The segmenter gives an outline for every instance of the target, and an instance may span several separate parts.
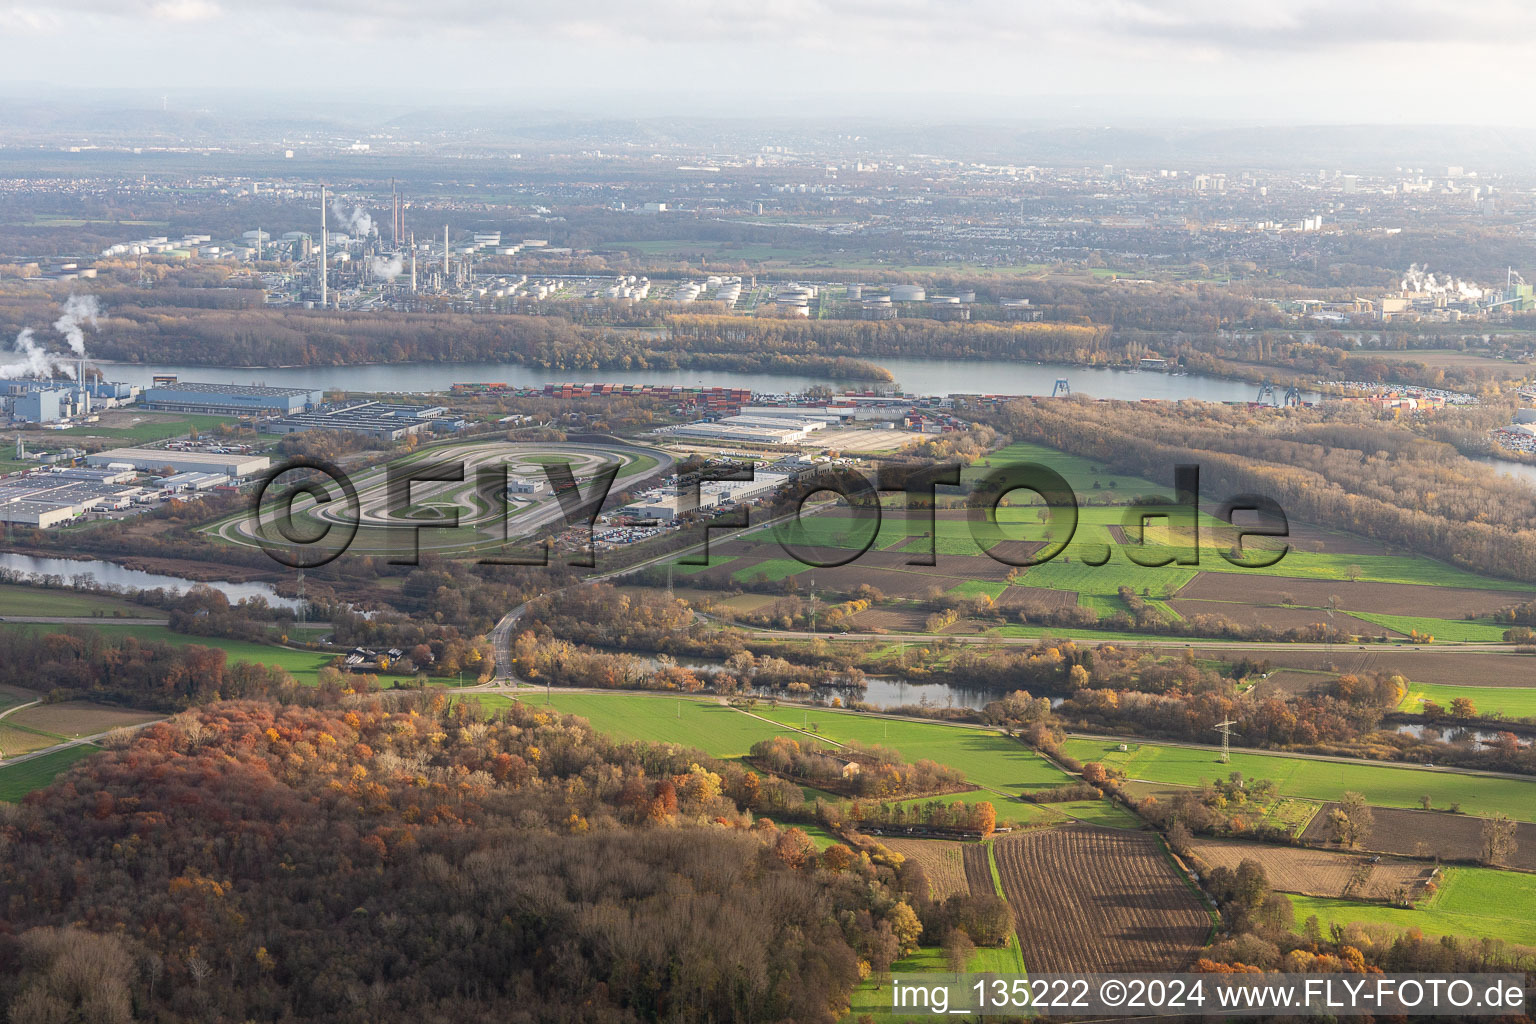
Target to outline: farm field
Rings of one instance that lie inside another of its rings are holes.
[[[1069,782],[1066,776],[1024,744],[995,732],[930,723],[888,719],[783,705],[775,707],[757,707],[756,714],[794,728],[808,726],[816,735],[839,742],[854,741],[896,749],[908,760],[929,759],[961,770],[973,783],[1015,796],[1039,788],[1050,788]]]
[[[1363,843],[1365,848],[1382,853],[1456,861],[1474,861],[1480,856],[1482,817],[1450,813],[1448,804],[1438,804],[1439,810],[1409,810],[1373,806],[1374,825]],[[1521,821],[1516,828],[1517,847],[1510,856],[1507,866],[1536,872],[1536,824]],[[1323,812],[1317,815],[1302,834],[1304,840],[1321,844],[1330,841],[1326,826],[1328,812],[1333,805],[1324,805]]]
[[[1528,688],[1511,687],[1434,685],[1413,683],[1397,709],[1403,711],[1417,713],[1422,712],[1424,701],[1429,700],[1447,709],[1456,698],[1471,699],[1478,715],[1498,715],[1512,719],[1536,717],[1536,684]]]
[[[1040,973],[1139,971],[1174,971],[1186,967],[1206,941],[1212,923],[1204,904],[1174,867],[1157,838],[1149,834],[1078,826],[1040,830],[995,841],[994,851],[998,872],[1012,911],[1028,969]]]
[[[0,764],[0,801],[16,802],[30,792],[50,785],[56,777],[77,761],[98,751],[98,747],[88,744],[79,744],[64,749],[39,756],[17,764]]]
[[[5,726],[38,731],[65,739],[73,739],[105,732],[115,728],[140,724],[165,717],[160,714],[83,701],[71,701],[52,704],[42,704],[11,713],[4,721]]]
[[[1284,645],[1271,645],[1249,648],[1247,652],[1262,650],[1262,656],[1278,668],[1335,673],[1398,673],[1415,683],[1463,685],[1471,678],[1483,687],[1501,686],[1530,687],[1536,679],[1536,656],[1511,652],[1463,652],[1420,646],[1389,648],[1374,645],[1366,647],[1340,645],[1333,651],[1287,650]],[[1233,649],[1202,648],[1196,645],[1196,658],[1231,661]]]
[[[1400,931],[1415,927],[1427,936],[1450,935],[1497,939],[1521,945],[1536,946],[1536,923],[1529,911],[1536,903],[1536,875],[1469,867],[1448,868],[1438,892],[1411,910],[1347,900],[1332,900],[1301,896],[1290,896],[1298,926],[1315,914],[1325,931],[1330,925],[1356,922]]]
[[[1079,801],[1048,804],[1022,804],[1001,801],[997,794],[1018,799],[1027,794],[1053,788],[1073,781],[1026,745],[995,732],[932,723],[873,718],[856,714],[780,706],[756,711],[764,716],[791,726],[809,725],[817,735],[839,742],[855,741],[890,747],[912,761],[927,758],[965,772],[967,779],[991,793],[963,794],[938,799],[988,799],[995,803],[999,820],[1024,821],[1081,820],[1110,827],[1131,828],[1141,825],[1136,817],[1117,804],[1107,800]]]
[[[1501,642],[1507,626],[1490,622],[1365,612],[1357,612],[1356,617],[1405,635],[1415,630],[1422,634],[1432,635],[1437,642],[1469,642],[1478,643]]]
[[[1081,761],[1099,761],[1124,771],[1129,778],[1188,787],[1238,770],[1249,777],[1275,779],[1281,795],[1326,801],[1338,799],[1345,791],[1361,791],[1371,803],[1391,807],[1418,807],[1421,796],[1430,794],[1437,807],[1459,802],[1469,814],[1504,813],[1521,820],[1536,820],[1536,781],[1469,775],[1434,770],[1311,759],[1234,750],[1229,765],[1220,764],[1218,749],[1131,742],[1129,752],[1117,751],[1117,743],[1085,738],[1070,738],[1064,745],[1065,752]]]
[[[1118,828],[1138,827],[1139,819],[1109,799],[1037,804],[1022,801],[1024,794],[1067,784],[1072,780],[1025,745],[994,732],[929,723],[876,718],[791,705],[756,705],[749,713],[698,698],[628,693],[553,693],[551,700],[554,709],[586,718],[597,731],[627,740],[680,743],[720,758],[744,757],[754,742],[780,735],[811,736],[835,743],[857,742],[890,747],[912,761],[928,759],[956,768],[983,789],[934,797],[914,797],[903,803],[992,801],[1002,822],[1081,821]],[[499,694],[472,694],[486,711],[508,703],[512,698]],[[537,707],[545,702],[545,693],[531,687],[522,698]]]
[[[19,687],[0,684],[0,712],[19,704],[27,703],[41,699],[42,695],[38,692]]]
[[[1417,892],[1432,872],[1432,868],[1423,862],[1389,858],[1373,864],[1368,856],[1322,850],[1226,840],[1199,839],[1190,845],[1195,853],[1208,864],[1235,870],[1243,860],[1253,860],[1261,865],[1272,888],[1288,893],[1335,898],[1346,895],[1361,900],[1388,900],[1401,886]],[[1356,882],[1357,871],[1364,877]]]
[[[15,727],[7,720],[0,723],[0,755],[12,757],[45,749],[63,742],[66,738],[37,730]]]
[[[164,617],[165,611],[108,596],[16,584],[2,584],[0,588],[0,616],[88,617],[100,614],[108,617],[118,614],[128,617]]]
[[[562,714],[575,714],[588,720],[595,730],[624,740],[675,743],[700,749],[715,758],[743,757],[754,743],[780,735],[798,735],[791,729],[778,727],[712,701],[681,697],[623,694],[553,693],[551,706]],[[500,695],[473,695],[488,711],[510,702],[511,698]],[[530,689],[521,699],[536,708],[545,704],[544,692]]]
[[[937,901],[957,893],[962,894],[970,891],[964,864],[964,853],[971,845],[980,848],[979,844],[968,844],[952,840],[932,839],[880,838],[879,842],[888,848],[920,864],[929,885],[929,897]]]

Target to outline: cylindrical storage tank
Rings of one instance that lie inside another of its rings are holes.
[[[905,285],[893,285],[890,289],[890,296],[893,301],[923,301],[926,297],[925,289],[920,286],[903,284]]]

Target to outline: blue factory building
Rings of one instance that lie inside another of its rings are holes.
[[[203,414],[248,416],[286,416],[308,411],[323,403],[323,390],[227,384],[176,382],[157,385],[144,390],[142,404],[148,409]]]

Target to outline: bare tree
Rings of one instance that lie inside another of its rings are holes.
[[[1499,865],[1505,863],[1507,858],[1517,850],[1516,823],[1505,815],[1484,819],[1481,828],[1481,862],[1488,865]]]
[[[958,975],[964,973],[976,949],[975,944],[966,932],[958,928],[952,928],[946,935],[943,945],[943,955],[951,971]]]
[[[1335,809],[1329,814],[1329,824],[1334,837],[1343,847],[1354,848],[1358,846],[1369,836],[1374,824],[1373,814],[1364,796],[1357,792],[1345,792]]]

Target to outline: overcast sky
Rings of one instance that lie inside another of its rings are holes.
[[[871,113],[965,116],[1130,116],[1208,117],[1265,123],[1336,122],[1531,124],[1536,118],[1530,98],[1536,64],[1536,5],[1522,0],[1274,0],[757,0],[517,0],[0,0],[0,86],[23,88],[136,87],[167,91],[180,103],[193,103],[201,87],[311,86],[340,97],[410,103],[468,96],[517,109],[553,105],[619,114],[761,113]]]

